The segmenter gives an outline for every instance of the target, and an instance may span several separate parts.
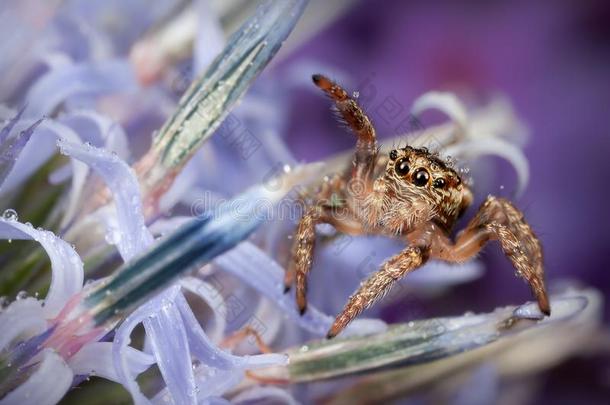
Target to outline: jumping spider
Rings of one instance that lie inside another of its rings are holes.
[[[285,276],[286,291],[296,280],[296,302],[302,314],[306,311],[307,275],[311,268],[315,241],[315,225],[323,223],[330,224],[340,232],[355,235],[384,235],[402,238],[409,244],[405,249],[385,262],[379,270],[362,283],[336,318],[328,333],[327,338],[335,337],[357,316],[387,293],[396,281],[424,264],[430,259],[438,259],[450,262],[463,262],[475,256],[489,240],[498,240],[506,256],[510,259],[518,274],[528,282],[542,312],[550,316],[550,308],[544,283],[542,252],[539,241],[519,210],[506,199],[488,196],[466,228],[458,233],[454,241],[449,237],[452,227],[472,202],[472,192],[461,179],[459,174],[440,159],[423,148],[407,147],[390,151],[388,156],[380,156],[374,126],[357,102],[340,86],[321,75],[313,75],[313,82],[331,98],[340,116],[351,129],[357,138],[353,164],[346,168],[345,173],[326,178],[319,187],[312,202],[307,207],[298,225],[292,248],[292,257]]]

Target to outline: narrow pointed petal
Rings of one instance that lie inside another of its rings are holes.
[[[16,115],[13,116],[13,118],[9,119],[0,131],[0,144],[4,143],[7,139],[15,125],[21,118],[22,115],[25,109],[25,106],[18,111]]]
[[[19,156],[27,143],[38,126],[42,122],[42,118],[18,134],[8,139],[0,141],[0,185],[2,185],[4,181],[14,166]],[[11,121],[6,127],[12,127],[15,123]],[[19,113],[15,118],[19,117]],[[4,134],[0,134],[1,137]]]

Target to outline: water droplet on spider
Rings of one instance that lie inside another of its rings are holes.
[[[355,91],[352,93],[352,97],[355,99],[359,98],[360,94],[359,91]]]
[[[28,296],[26,291],[19,291],[16,296],[16,300],[21,300],[27,298],[27,296]]]
[[[13,209],[9,208],[4,211],[2,215],[3,219],[7,221],[18,221],[18,216],[17,212]]]

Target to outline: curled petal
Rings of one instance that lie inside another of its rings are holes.
[[[73,379],[73,374],[71,370],[61,357],[51,349],[44,349],[41,354],[42,359],[37,369],[27,380],[5,396],[0,402],[4,405],[38,404],[43,405],[53,405],[59,402],[71,386]]]
[[[20,336],[32,336],[43,332],[47,326],[47,322],[43,314],[42,309],[41,302],[36,299],[30,297],[13,302],[8,307],[0,313],[0,330],[2,330],[2,334],[0,334],[0,351],[6,349],[10,343]]]
[[[69,298],[81,290],[83,283],[83,263],[74,249],[67,243],[49,231],[34,229],[31,225],[27,225],[14,220],[0,219],[0,237],[6,239],[13,239],[36,240],[42,245],[50,259],[52,268],[50,288],[45,299],[44,312],[48,319],[58,314]]]
[[[286,315],[293,321],[306,330],[320,336],[325,335],[332,322],[333,318],[321,312],[310,304],[304,316],[298,312],[293,294],[284,294],[283,278],[284,269],[265,253],[253,244],[246,241],[216,259],[214,263],[227,272],[237,277],[243,282],[256,290],[272,301],[282,313]],[[379,324],[373,325],[366,320],[357,320],[348,326],[349,333],[364,334],[373,327],[378,327],[383,329],[383,325]],[[362,325],[360,321],[366,322]],[[251,276],[256,273],[256,277]]]
[[[75,375],[92,375],[102,377],[120,383],[112,356],[112,342],[94,342],[86,345],[73,356],[69,360],[69,365]],[[124,355],[130,372],[136,375],[142,373],[155,363],[154,358],[150,355],[130,347],[126,347]]]
[[[117,154],[121,158],[126,160],[129,156],[129,145],[126,133],[120,124],[101,114],[92,110],[78,110],[61,117],[60,122],[70,127],[78,134],[81,141],[88,142],[97,147],[103,147],[108,150]]]
[[[194,277],[185,277],[179,281],[181,286],[186,290],[196,295],[205,301],[212,311],[214,316],[213,327],[207,329],[207,334],[213,342],[219,342],[223,335],[226,325],[226,320],[220,310],[224,302],[221,293],[213,285]]]
[[[166,395],[170,395],[176,403],[196,403],[202,398],[223,393],[218,391],[218,387],[228,389],[243,378],[243,370],[274,365],[286,365],[285,355],[275,354],[241,357],[232,355],[213,345],[202,329],[180,291],[180,287],[176,285],[168,289],[139,308],[120,326],[116,334],[113,349],[113,357],[116,365],[118,378],[132,394],[136,403],[151,403],[142,393],[135,381],[134,371],[129,370],[129,363],[125,356],[125,351],[130,341],[129,336],[138,323],[143,323],[159,368],[167,385]],[[192,358],[201,361],[196,378],[193,372]],[[214,381],[214,389],[207,385]]]
[[[452,93],[431,91],[422,95],[415,100],[411,109],[412,114],[417,115],[421,114],[424,110],[431,109],[437,109],[445,113],[458,127],[463,133],[466,129],[468,124],[467,112],[461,101]]]
[[[468,159],[473,159],[479,156],[486,155],[494,155],[502,158],[506,160],[512,165],[516,172],[517,176],[517,196],[521,195],[525,189],[529,181],[529,164],[521,149],[505,140],[498,138],[482,138],[474,140],[462,142],[446,148],[445,153],[452,156],[459,156]]]
[[[119,232],[116,242],[120,253],[124,260],[128,261],[134,256],[146,250],[153,242],[153,238],[145,224],[142,208],[138,182],[131,168],[117,156],[103,149],[96,148],[92,146],[74,143],[64,140],[59,140],[58,145],[63,153],[81,161],[85,163],[101,176],[113,194],[118,222]]]
[[[314,307],[310,305],[306,313],[302,317],[298,310],[292,294],[284,294],[283,279],[284,269],[266,254],[250,242],[244,242],[216,259],[214,263],[219,266],[225,271],[237,277],[243,282],[256,290],[274,302],[280,310],[303,328],[318,335],[324,335],[332,323],[332,319],[319,311]],[[251,277],[254,273],[257,277]]]

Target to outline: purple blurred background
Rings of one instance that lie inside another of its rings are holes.
[[[298,64],[328,66],[343,80],[342,74],[347,74],[346,85],[352,90],[373,83],[379,99],[392,95],[408,110],[414,98],[429,90],[467,91],[480,98],[493,92],[505,93],[532,133],[525,151],[530,163],[531,179],[525,194],[516,201],[542,240],[544,245],[547,280],[574,279],[602,290],[606,299],[604,318],[609,319],[610,273],[607,266],[610,217],[608,202],[610,194],[606,181],[610,176],[610,3],[602,1],[523,1],[501,2],[475,1],[411,1],[387,0],[382,2],[369,0],[360,2],[337,21],[305,44],[282,63],[280,69],[294,69]],[[466,310],[481,311],[531,298],[528,287],[514,279],[512,268],[497,246],[487,246],[482,256],[488,270],[481,279],[457,287],[433,302],[429,312],[436,314],[458,314]],[[293,94],[288,142],[298,159],[313,160],[353,147],[353,140],[337,124],[329,112],[329,102],[317,93],[303,89]],[[545,399],[557,402],[605,402],[610,394],[610,368],[606,359],[573,360],[554,370],[546,380]],[[476,204],[488,194],[506,195],[515,183],[513,171],[504,162],[493,161],[498,173],[492,182],[475,182]],[[381,139],[396,135],[397,122],[385,123],[370,111]]]

